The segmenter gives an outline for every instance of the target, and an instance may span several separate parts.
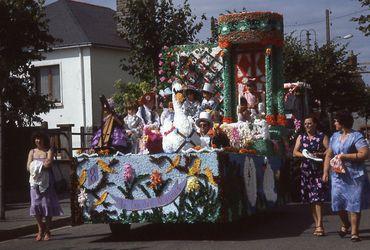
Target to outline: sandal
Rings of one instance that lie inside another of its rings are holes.
[[[44,239],[44,241],[48,241],[52,238],[51,237],[50,231],[46,231],[44,235],[43,241]]]
[[[351,234],[351,239],[349,239],[353,242],[360,242],[361,240],[362,239],[358,236],[360,235],[354,234],[352,236]]]
[[[318,228],[317,226],[313,234],[316,236],[320,237],[321,236],[325,236],[325,232],[323,226],[319,226]]]
[[[338,235],[342,238],[346,236],[346,235],[350,233],[349,229],[350,227],[351,226],[345,227],[347,226],[341,226],[340,230],[338,231]]]
[[[40,232],[36,234],[35,240],[37,241],[41,241],[43,239],[42,235],[44,234],[41,232]]]

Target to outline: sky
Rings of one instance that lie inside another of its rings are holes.
[[[284,16],[284,32],[288,34],[294,31],[296,36],[299,37],[302,31],[302,39],[304,42],[306,30],[315,31],[318,44],[321,45],[326,42],[326,33],[325,10],[328,9],[331,11],[330,17],[331,25],[330,29],[331,33],[331,39],[341,43],[348,43],[348,49],[358,54],[358,63],[370,62],[370,36],[366,37],[357,28],[357,23],[349,20],[353,17],[370,14],[370,10],[363,8],[358,0],[259,0],[188,0],[194,14],[199,17],[204,13],[208,20],[205,21],[204,26],[198,36],[199,40],[204,40],[210,36],[210,17],[217,17],[228,10],[233,10],[240,11],[244,8],[248,11],[272,11],[280,13]],[[79,1],[107,7],[116,10],[116,0],[80,0]],[[363,75],[363,80],[370,86],[370,73]],[[183,0],[173,0],[176,5],[182,5]],[[351,34],[354,36],[349,39],[343,39],[342,37]],[[46,4],[54,2],[57,0],[46,0]],[[370,65],[367,65],[367,71],[370,71]],[[314,40],[314,34],[310,37]]]

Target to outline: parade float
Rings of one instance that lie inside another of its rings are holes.
[[[282,15],[271,12],[244,12],[219,16],[218,22],[219,28],[218,44],[181,45],[162,49],[160,65],[161,85],[172,89],[175,112],[174,128],[163,137],[163,147],[166,153],[148,154],[125,154],[119,151],[114,154],[103,150],[94,155],[82,154],[75,158],[76,165],[72,180],[73,184],[72,215],[74,223],[108,223],[114,225],[151,222],[152,223],[218,223],[234,221],[284,202],[281,180],[284,167],[284,138],[286,120],[284,113],[284,97],[282,67],[283,23]],[[225,133],[230,141],[229,147],[217,148],[204,148],[194,147],[193,129],[188,127],[181,110],[177,110],[176,96],[179,85],[192,85],[200,88],[205,82],[213,85],[220,100],[223,117],[222,123],[218,128]],[[237,113],[243,84],[251,77],[255,78],[256,89],[262,104],[254,121],[237,122]],[[183,122],[177,125],[176,121]]]

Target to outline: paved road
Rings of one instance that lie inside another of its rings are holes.
[[[62,228],[53,231],[53,239],[48,242],[35,242],[32,235],[0,243],[0,249],[44,249],[137,249],[263,249],[337,249],[370,249],[370,210],[364,211],[361,232],[363,241],[358,243],[351,243],[348,237],[340,239],[336,232],[339,227],[339,219],[331,213],[328,203],[325,210],[325,226],[328,236],[317,238],[312,235],[313,227],[308,207],[300,204],[290,204],[278,210],[238,223],[216,227],[207,225],[134,225],[128,239],[119,239],[111,237],[108,225],[101,224]]]

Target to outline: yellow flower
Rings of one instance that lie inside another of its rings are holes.
[[[106,199],[108,195],[108,192],[104,192],[101,197],[97,200],[95,201],[94,205],[95,207],[102,204]]]
[[[97,162],[97,164],[101,167],[103,171],[109,173],[113,173],[115,172],[113,168],[109,167],[109,165],[102,160],[100,159],[98,159]]]
[[[195,192],[199,191],[200,187],[199,181],[197,177],[191,176],[193,177],[189,177],[187,181],[186,192]]]
[[[81,175],[79,177],[79,185],[80,187],[85,183],[87,175],[87,171],[88,170],[84,169],[81,171]]]
[[[217,183],[215,182],[213,174],[209,167],[206,167],[204,172],[208,179],[208,180],[212,185],[217,186]]]
[[[200,171],[201,160],[202,159],[198,158],[194,160],[194,164],[193,165],[189,170],[189,171],[188,175],[192,176],[197,175],[199,175]]]
[[[179,156],[178,154],[167,169],[166,172],[167,173],[169,173],[170,172],[179,165],[181,158],[180,154]]]

